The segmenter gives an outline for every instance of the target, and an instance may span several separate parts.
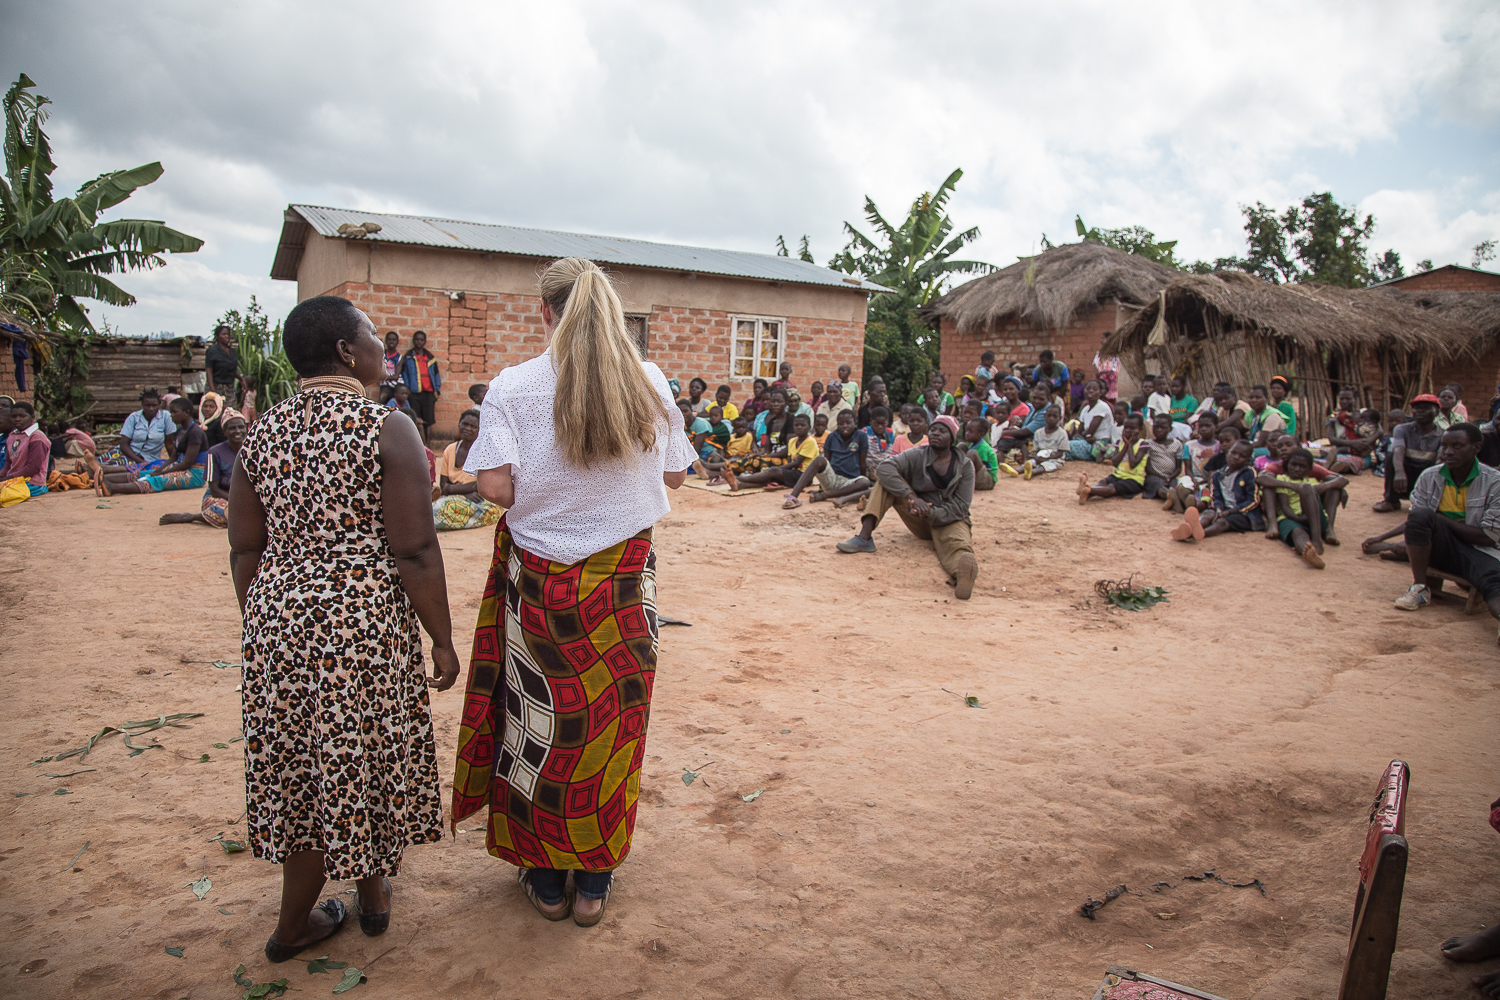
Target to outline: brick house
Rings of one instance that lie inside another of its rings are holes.
[[[1454,264],[1450,264],[1379,283],[1370,287],[1378,287],[1405,292],[1432,291],[1500,292],[1500,273],[1487,271]]]
[[[421,217],[293,205],[288,207],[270,276],[298,282],[298,301],[319,295],[338,295],[352,300],[372,318],[381,336],[396,330],[405,350],[414,331],[423,330],[441,368],[445,386],[437,408],[437,432],[446,437],[469,402],[465,391],[473,383],[486,382],[505,367],[532,358],[545,349],[536,279],[540,270],[555,257],[576,256],[596,261],[615,278],[632,331],[647,358],[684,384],[697,375],[711,385],[731,384],[736,401],[749,395],[756,376],[774,380],[780,361],[790,361],[799,387],[833,376],[847,362],[861,380],[867,300],[880,285],[793,258]]]
[[[940,367],[954,384],[960,375],[974,371],[983,350],[993,350],[1002,368],[1017,360],[1034,366],[1042,349],[1051,349],[1060,362],[1094,376],[1094,359],[1105,336],[1114,332],[1156,295],[1178,272],[1140,257],[1092,241],[1055,247],[957,287],[925,306],[921,314],[937,325],[941,336]],[[1119,391],[1129,394],[1138,384],[1122,368]]]
[[[1476,327],[1480,334],[1474,355],[1434,362],[1430,372],[1430,385],[1435,390],[1453,382],[1465,387],[1466,404],[1471,413],[1487,413],[1489,397],[1500,384],[1500,334],[1494,318],[1500,296],[1500,273],[1452,264],[1374,285],[1426,308],[1448,313]]]

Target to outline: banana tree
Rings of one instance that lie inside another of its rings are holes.
[[[938,333],[921,320],[917,310],[945,291],[953,275],[988,273],[993,267],[983,262],[953,259],[956,253],[981,235],[977,226],[954,234],[954,225],[944,209],[964,171],[956,168],[933,193],[924,192],[914,200],[904,221],[897,226],[885,218],[871,198],[865,197],[865,215],[874,236],[868,236],[847,222],[844,227],[850,242],[827,266],[859,275],[894,290],[890,293],[879,293],[871,299],[866,323],[865,376],[882,375],[892,400],[914,398],[925,390],[927,378],[939,359]]]
[[[45,130],[49,98],[30,92],[37,85],[23,72],[4,96],[6,176],[0,182],[0,294],[7,305],[48,327],[65,326],[80,334],[96,332],[78,298],[88,298],[117,306],[130,306],[137,300],[104,275],[157,268],[165,264],[163,253],[195,252],[204,242],[155,220],[123,219],[99,222],[99,216],[163,174],[160,162],[104,174],[82,185],[73,196],[54,201],[51,176],[56,167]]]

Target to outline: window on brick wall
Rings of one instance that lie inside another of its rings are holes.
[[[640,314],[625,314],[626,328],[635,342],[642,360],[648,359],[648,316]]]
[[[784,353],[784,320],[776,318],[736,316],[731,318],[733,336],[732,343],[730,377],[738,379],[764,378],[768,380],[776,380]]]

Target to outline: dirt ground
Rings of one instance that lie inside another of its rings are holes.
[[[1500,919],[1500,841],[1485,821],[1499,787],[1500,665],[1493,622],[1446,600],[1412,615],[1393,609],[1406,569],[1359,555],[1357,540],[1394,522],[1368,511],[1377,485],[1359,480],[1326,572],[1309,570],[1282,544],[1236,535],[1193,546],[1167,540],[1174,519],[1143,500],[1075,504],[1068,478],[1005,482],[974,504],[981,575],[972,602],[954,601],[930,552],[893,519],[878,530],[876,556],[836,554],[859,514],[816,505],[785,514],[776,495],[727,498],[684,488],[658,529],[661,612],[695,624],[664,628],[635,843],[601,927],[547,924],[522,900],[511,868],[485,855],[480,817],[446,843],[408,850],[388,935],[365,939],[354,922],[319,949],[369,972],[356,997],[1088,997],[1113,961],[1232,998],[1326,998],[1336,992],[1370,800],[1382,768],[1398,755],[1414,770],[1407,829],[1412,852],[1390,996],[1407,998],[1467,996],[1467,977],[1497,965],[1453,966],[1437,950],[1444,937]],[[0,995],[26,997],[238,998],[234,969],[320,995],[336,983],[296,961],[271,967],[261,953],[278,909],[279,870],[244,853],[226,854],[212,838],[245,839],[237,670],[239,630],[223,531],[155,523],[163,511],[196,508],[196,494],[110,499],[77,494],[46,497],[0,512],[3,824],[0,828]],[[481,530],[443,536],[458,644],[466,647],[489,557],[490,533]],[[132,756],[114,735],[85,758],[30,764],[79,745],[105,725],[181,712],[203,712],[190,726],[153,732],[162,747]],[[1102,608],[1092,583],[1133,573],[1170,591],[1170,602],[1136,614]],[[463,685],[434,698],[441,762],[450,774]],[[1121,882],[1132,890],[1086,921],[1078,906]],[[1228,883],[1262,880],[1266,891],[1182,878],[1212,868]],[[186,885],[206,874],[213,884],[201,902]]]

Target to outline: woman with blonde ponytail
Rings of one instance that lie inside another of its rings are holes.
[[[481,428],[464,464],[484,498],[504,508],[475,635],[459,741],[451,819],[454,824],[488,805],[487,849],[518,868],[521,887],[543,917],[592,927],[602,918],[616,868],[630,851],[657,652],[653,526],[669,509],[666,488],[678,488],[696,458],[666,379],[658,367],[641,359],[625,324],[621,302],[607,275],[590,261],[566,257],[553,262],[540,276],[541,314],[550,347],[539,357],[507,369],[492,381],[481,408]]]

